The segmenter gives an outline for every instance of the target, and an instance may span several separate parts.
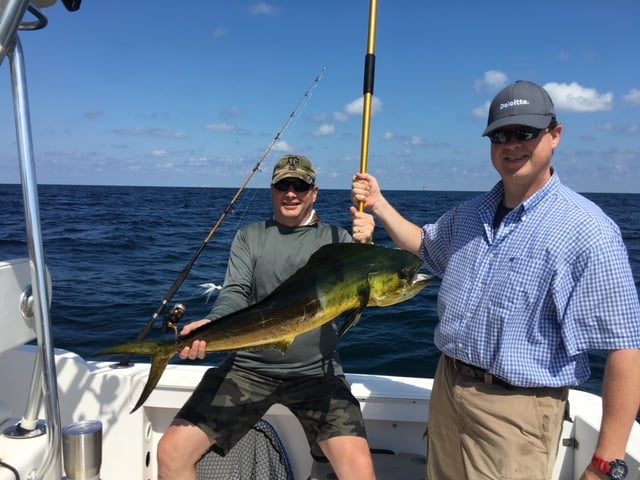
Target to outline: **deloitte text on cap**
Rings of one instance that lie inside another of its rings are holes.
[[[274,184],[285,178],[297,178],[302,180],[309,184],[315,184],[316,174],[314,167],[307,157],[299,155],[286,155],[280,159],[274,168],[271,183]]]
[[[491,104],[488,117],[487,127],[482,136],[486,136],[503,126],[519,125],[542,129],[547,128],[555,116],[553,103],[547,91],[534,83],[526,81],[518,81],[506,87],[496,95]]]

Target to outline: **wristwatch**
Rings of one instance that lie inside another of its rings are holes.
[[[628,466],[624,460],[618,459],[612,461],[608,461],[594,454],[592,458],[592,465],[600,471],[608,475],[611,480],[624,480],[628,473]]]

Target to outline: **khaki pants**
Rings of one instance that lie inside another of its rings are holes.
[[[547,480],[551,478],[567,406],[568,388],[507,388],[464,376],[456,369],[453,361],[442,356],[436,374],[430,404],[428,435],[427,479],[432,480],[490,479],[494,480]]]

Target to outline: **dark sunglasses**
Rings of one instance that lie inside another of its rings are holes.
[[[300,180],[293,181],[287,180],[281,180],[272,186],[277,190],[283,192],[287,192],[291,187],[297,193],[301,193],[309,191],[314,185],[305,182]]]
[[[499,145],[507,143],[512,138],[519,142],[532,140],[538,137],[543,130],[546,132],[549,128],[539,129],[531,127],[521,127],[515,130],[505,131],[501,130],[495,131],[489,135],[490,143]]]

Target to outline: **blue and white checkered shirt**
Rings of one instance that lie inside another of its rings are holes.
[[[424,239],[422,251],[427,267],[443,278],[438,297],[439,322],[435,334],[435,343],[444,354],[484,369],[514,385],[524,387],[550,387],[575,386],[589,378],[590,372],[587,350],[640,348],[640,306],[625,246],[617,225],[592,202],[564,186],[555,174],[543,189],[507,215],[495,234],[492,226],[494,215],[503,198],[503,186],[501,181],[489,192],[465,203],[446,213],[436,223],[423,226]]]

